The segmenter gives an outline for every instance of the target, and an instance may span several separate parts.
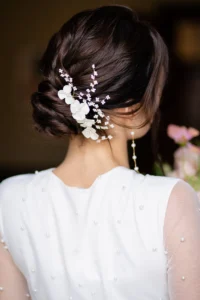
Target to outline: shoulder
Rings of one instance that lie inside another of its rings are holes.
[[[168,202],[171,195],[172,194],[175,187],[181,180],[179,178],[175,178],[162,176],[155,176],[147,174],[143,183],[142,190],[141,188],[144,199],[153,207],[151,208],[155,207],[159,211],[163,218],[164,217]]]
[[[146,174],[148,175],[145,175],[144,185],[145,187],[145,191],[148,193],[152,193],[156,196],[160,197],[162,196],[168,199],[173,189],[176,185],[177,183],[181,181],[181,179],[177,178],[161,176],[157,176]]]
[[[161,198],[161,195],[162,197],[168,199],[174,187],[181,179],[177,178],[162,176],[156,176],[147,174],[143,174],[135,172],[134,170],[123,167],[121,167],[116,169],[116,176],[117,174],[116,180],[118,179],[119,183],[123,181],[125,183],[129,182],[129,184],[136,192],[136,189],[139,193],[146,194],[147,197],[147,195]]]
[[[138,207],[143,207],[143,221],[149,220],[148,224],[154,232],[158,232],[158,234],[162,239],[163,235],[163,229],[165,217],[166,212],[169,200],[174,189],[180,180],[180,179],[176,178],[160,176],[155,176],[147,174],[148,175],[143,175],[144,179],[138,191]]]
[[[163,188],[173,188],[174,185],[177,185],[175,184],[181,180],[178,178],[163,176],[159,176],[151,175],[147,174],[146,176],[145,174],[145,183],[149,185],[149,187],[153,189],[154,188],[158,187]]]
[[[25,190],[27,190],[33,186],[37,189],[37,187],[41,181],[45,176],[48,172],[51,169],[47,169],[39,172],[22,174],[18,175],[12,176],[3,180],[0,184],[0,206],[2,206],[5,201],[9,201],[9,199],[17,198],[22,194],[23,194]]]
[[[146,184],[146,189],[149,193],[151,191],[160,198],[164,196],[166,200],[172,199],[175,204],[175,200],[179,199],[179,206],[183,202],[188,200],[191,204],[191,198],[195,201],[199,201],[197,194],[191,185],[190,185],[182,179],[170,177],[146,175],[145,186]]]
[[[20,190],[23,186],[29,183],[32,179],[34,175],[35,174],[22,174],[18,175],[15,175],[3,180],[0,184],[0,200],[6,197],[14,195],[16,191]]]
[[[165,242],[169,249],[173,249],[174,246],[177,247],[177,242],[183,234],[187,236],[194,248],[198,240],[200,243],[200,200],[197,194],[193,188],[189,184],[182,180],[180,180],[177,185],[173,189],[168,202],[165,219],[164,226]]]
[[[191,209],[192,207],[195,208],[199,208],[200,202],[200,200],[198,196],[196,191],[186,182],[182,180],[179,180],[179,181],[174,187],[170,195],[170,196],[168,208],[169,211],[171,207],[172,209],[170,210],[175,210],[176,212],[180,212],[181,210],[185,211]]]

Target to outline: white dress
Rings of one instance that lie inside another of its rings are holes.
[[[124,167],[119,166],[99,176],[89,188],[69,187],[51,171],[55,168],[46,169],[35,174],[24,174],[11,177],[3,181],[0,185],[0,232],[2,237],[0,251],[0,300],[23,300],[28,298],[34,300],[162,300],[200,300],[200,204],[194,191],[189,185],[178,179],[146,175],[142,175]]]

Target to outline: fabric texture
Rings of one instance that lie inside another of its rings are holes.
[[[0,185],[0,233],[2,239],[0,245],[0,300],[17,299],[48,300],[87,300],[91,299],[100,300],[195,300],[200,299],[200,204],[196,194],[190,186],[179,179],[138,174],[134,171],[123,167],[117,167],[98,177],[88,189],[68,186],[52,172],[54,168],[44,170],[36,174],[24,174],[11,177],[3,181]]]

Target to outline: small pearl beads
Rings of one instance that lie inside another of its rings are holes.
[[[118,248],[116,251],[117,256],[118,254],[119,256],[121,252]]]
[[[182,279],[183,282],[185,280],[185,276],[182,276],[181,280]]]
[[[132,148],[135,148],[136,146],[137,145],[133,142],[131,145]]]

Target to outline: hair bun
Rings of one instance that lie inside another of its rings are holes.
[[[57,90],[52,84],[49,80],[45,80],[40,83],[38,87],[38,91],[32,94],[31,101],[33,108],[33,114],[32,114],[35,124],[35,128],[40,132],[44,132],[52,136],[57,136],[59,137],[65,135],[74,134],[78,134],[78,127],[75,121],[72,117],[69,108],[69,106],[65,104],[65,102],[60,100],[57,95]]]

